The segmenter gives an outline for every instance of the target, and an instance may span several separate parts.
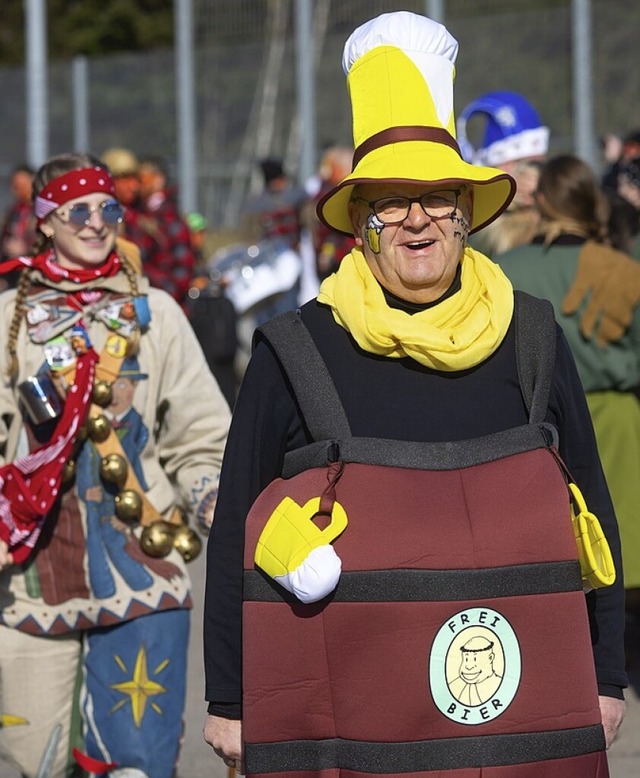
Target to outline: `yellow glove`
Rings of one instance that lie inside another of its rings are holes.
[[[610,247],[588,241],[580,251],[576,276],[562,303],[562,312],[566,315],[574,314],[586,299],[586,304],[580,320],[580,330],[587,339],[591,339],[594,335],[598,344],[603,346],[620,339],[629,327],[633,318],[634,312],[640,301],[640,265],[622,253]]]
[[[583,583],[588,589],[605,587],[614,583],[616,576],[615,569],[609,545],[605,537],[600,524],[596,516],[588,511],[583,495],[575,483],[568,483],[569,488],[572,498],[572,523],[577,545]]]

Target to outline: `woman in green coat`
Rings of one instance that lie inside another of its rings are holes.
[[[550,300],[572,350],[587,397],[594,424],[598,445],[621,531],[625,582],[626,589],[640,589],[640,404],[636,391],[640,383],[640,264],[607,245],[607,205],[594,173],[586,163],[574,156],[564,155],[550,159],[542,169],[536,197],[542,218],[540,231],[530,244],[509,251],[499,257],[499,264],[516,288]]]

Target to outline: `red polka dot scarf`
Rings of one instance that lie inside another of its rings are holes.
[[[16,270],[27,268],[33,268],[39,271],[47,279],[54,282],[59,282],[63,280],[70,280],[76,283],[84,283],[99,278],[106,278],[114,276],[122,266],[121,261],[115,251],[108,256],[104,263],[95,267],[68,269],[59,265],[52,249],[34,257],[23,256],[8,260],[0,264],[0,275]]]
[[[84,421],[89,406],[98,356],[92,348],[77,357],[75,381],[68,392],[63,410],[50,441],[24,456],[0,468],[0,539],[6,542],[16,564],[26,560],[36,544],[46,518],[59,494],[64,464],[70,457],[79,428]]]

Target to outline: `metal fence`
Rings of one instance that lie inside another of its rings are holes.
[[[213,227],[232,228],[248,191],[259,183],[255,161],[266,155],[281,156],[292,174],[297,176],[300,145],[298,126],[294,18],[295,0],[194,0],[198,205]],[[446,0],[442,3],[447,27],[460,42],[455,93],[457,111],[486,90],[511,89],[527,95],[551,129],[552,152],[575,151],[571,0]],[[120,54],[88,61],[89,150],[98,154],[111,145],[127,146],[138,154],[161,154],[175,167],[177,145],[174,54],[170,49],[143,54]],[[593,99],[596,131],[623,134],[640,127],[640,77],[636,37],[640,28],[640,4],[635,0],[592,0]],[[315,54],[316,135],[318,148],[330,142],[351,143],[350,108],[340,63],[344,40],[357,25],[382,12],[402,9],[425,13],[425,0],[348,0],[313,0],[313,46]],[[22,68],[0,68],[0,94],[4,95],[0,115],[0,206],[6,204],[8,171],[25,157],[25,74]],[[49,67],[49,153],[69,151],[74,146],[73,63],[51,60]]]

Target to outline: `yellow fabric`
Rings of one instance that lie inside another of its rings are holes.
[[[455,123],[452,100],[446,107],[448,115],[444,117],[439,116],[429,84],[411,56],[396,46],[390,45],[380,45],[368,51],[351,68],[347,77],[347,85],[353,109],[353,134],[355,148],[373,135],[390,127],[407,126],[441,127],[447,129],[450,135],[455,139]],[[452,90],[454,66],[442,57],[434,56],[431,62],[431,68],[440,67],[442,78],[449,77],[448,90]]]
[[[113,333],[108,336],[104,347],[100,355],[100,359],[96,367],[96,379],[111,382],[115,381],[119,374],[122,363],[126,355],[127,343],[127,339],[120,335]]]
[[[313,498],[301,506],[291,498],[285,497],[274,510],[266,524],[258,540],[254,558],[257,565],[273,578],[285,575],[295,570],[305,559],[313,549],[328,544],[344,531],[348,522],[346,513],[342,505],[336,501],[333,505],[330,523],[322,530],[313,522],[313,517],[318,514],[320,507],[320,497]]]
[[[514,301],[511,283],[497,265],[480,253],[467,246],[462,259],[461,289],[437,305],[413,314],[389,307],[379,284],[371,272],[361,249],[356,248],[342,260],[339,270],[322,283],[317,301],[331,306],[335,321],[352,335],[360,347],[368,352],[392,358],[409,357],[430,368],[452,372],[470,368],[486,360],[498,347],[504,338],[512,318]]]
[[[611,391],[587,392],[587,401],[594,427],[598,450],[618,521],[622,551],[622,567],[625,589],[640,588],[640,522],[638,518],[638,507],[640,500],[640,403],[634,393]]]
[[[412,55],[419,59],[430,58],[430,70],[435,78],[442,79],[441,88],[451,94],[445,99],[437,99],[416,63],[408,53],[393,45],[379,45],[364,54],[352,67],[347,77],[347,85],[352,106],[354,149],[378,133],[391,128],[414,126],[447,130],[451,138],[455,140],[455,120],[453,112],[453,65],[436,53],[419,52]],[[348,176],[319,202],[319,214],[330,227],[346,234],[353,234],[347,207],[355,184],[389,180],[399,182],[457,186],[463,181],[473,188],[474,206],[470,228],[474,232],[492,221],[509,205],[515,193],[515,183],[511,176],[499,169],[466,163],[454,148],[439,142],[421,140],[388,143],[371,151],[362,158]]]
[[[597,518],[594,514],[588,511],[583,495],[575,483],[568,483],[572,498],[572,523],[576,540],[583,583],[588,587],[599,588],[609,586],[615,582],[616,574],[610,548]]]

